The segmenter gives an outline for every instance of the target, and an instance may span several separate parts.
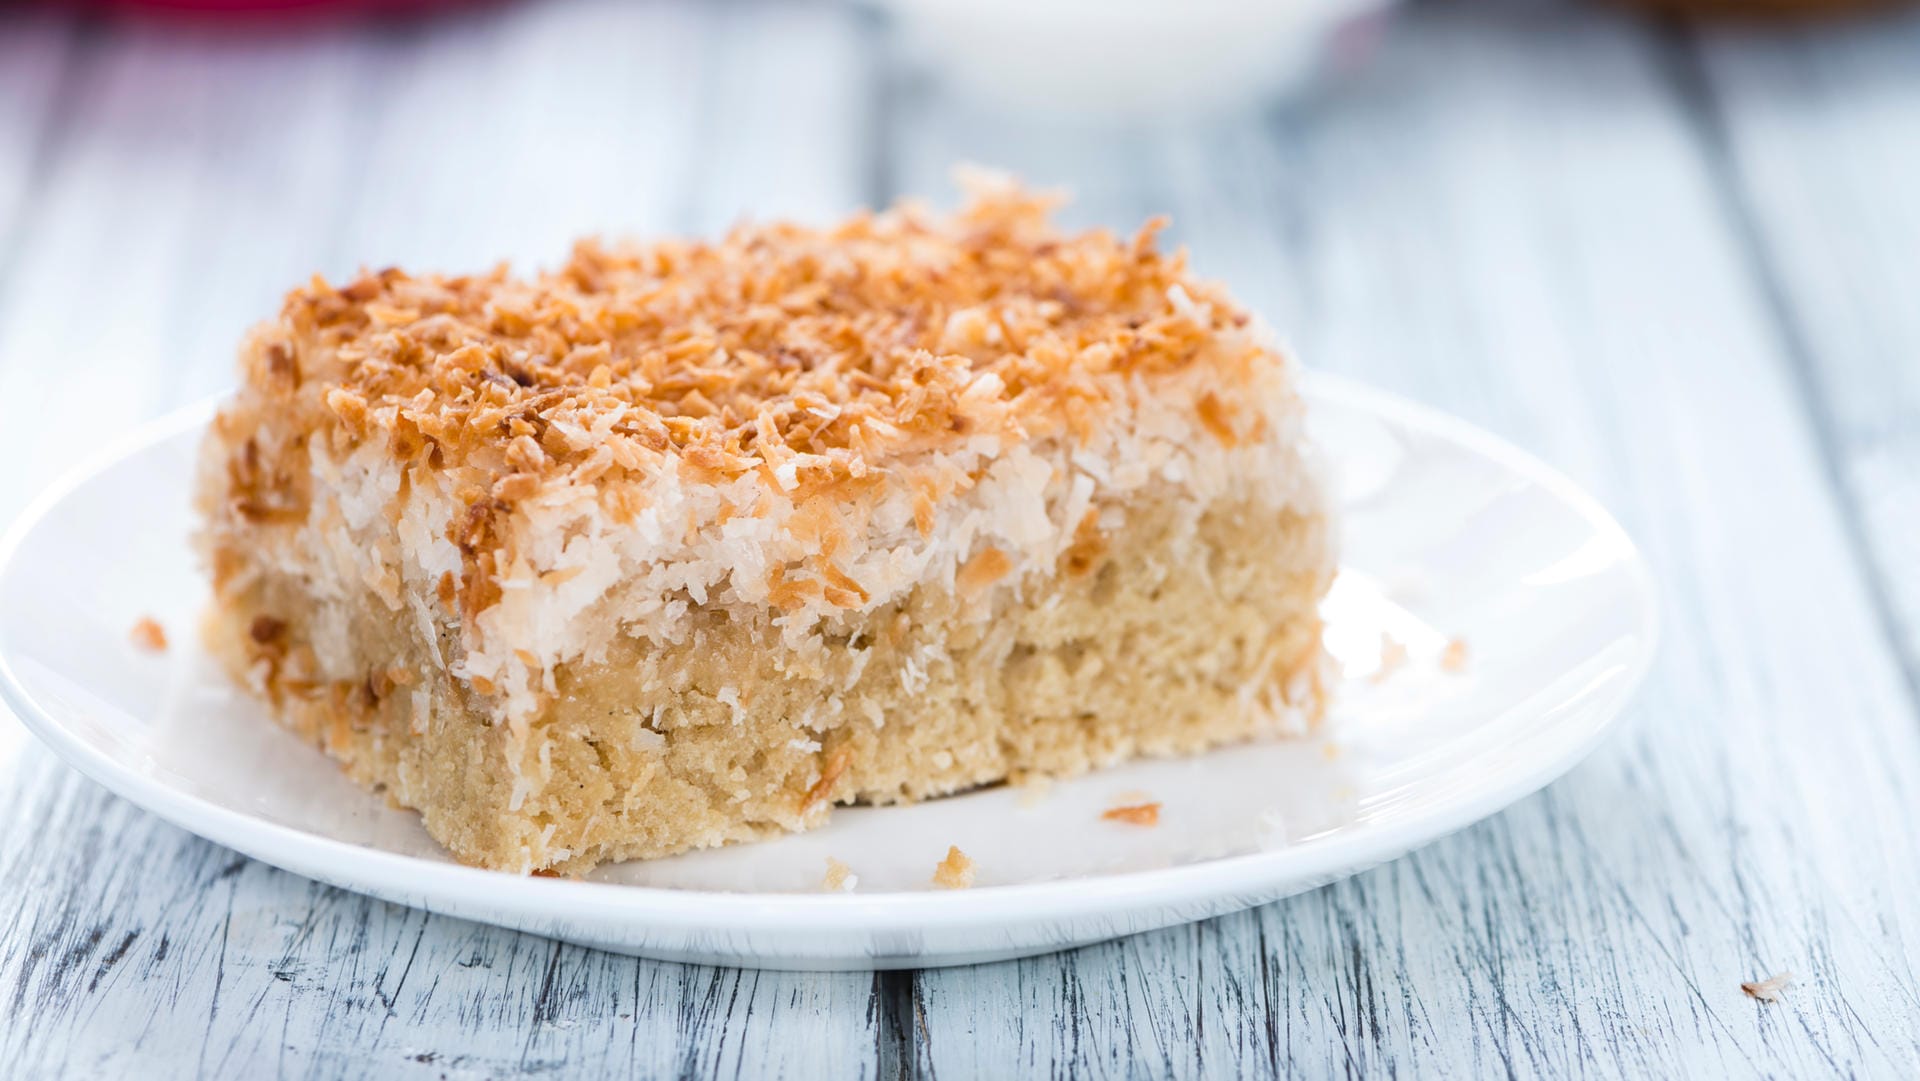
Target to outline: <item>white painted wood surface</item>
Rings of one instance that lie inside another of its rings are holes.
[[[1648,548],[1667,598],[1667,644],[1627,733],[1544,794],[1401,862],[1265,909],[1065,954],[981,968],[872,976],[740,972],[640,962],[379,904],[250,862],[160,823],[76,777],[0,718],[1,1071],[26,1076],[1113,1076],[1386,1075],[1912,1076],[1920,1072],[1920,562],[1920,300],[1920,17],[1909,15],[1801,33],[1656,29],[1600,10],[1458,2],[1417,6],[1391,25],[1370,64],[1267,116],[1173,130],[1077,132],[975,109],[900,71],[870,21],[838,7],[557,0],[451,20],[248,37],[191,28],[0,15],[0,442],[0,514],[12,514],[98,426],[120,427],[221,387],[237,333],[306,272],[393,261],[447,267],[553,258],[581,231],[713,231],[746,212],[822,216],[904,191],[943,197],[954,159],[987,161],[1083,191],[1073,218],[1125,227],[1167,210],[1201,266],[1273,316],[1311,361],[1442,405],[1532,447],[1592,487]],[[1797,975],[1780,1004],[1756,1004],[1738,984],[1785,969]]]

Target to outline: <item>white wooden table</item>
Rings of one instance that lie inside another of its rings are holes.
[[[0,718],[0,1073],[16,1076],[351,1077],[1261,1075],[1920,1075],[1920,305],[1920,14],[1789,33],[1660,28],[1595,8],[1458,2],[1418,5],[1391,24],[1369,66],[1257,121],[1095,134],[982,113],[902,70],[873,22],[840,7],[558,0],[444,20],[259,36],[8,11],[0,20],[0,516],[9,516],[91,438],[222,389],[237,335],[307,273],[390,263],[447,268],[554,259],[576,232],[714,231],[744,213],[822,217],[906,191],[948,198],[947,166],[971,158],[1081,189],[1073,219],[1125,228],[1167,210],[1198,262],[1283,326],[1309,361],[1438,404],[1532,447],[1596,491],[1650,552],[1668,606],[1665,649],[1623,735],[1546,793],[1393,865],[1264,909],[1027,962],[923,973],[816,975],[701,969],[613,956],[369,901],[255,863],[161,823],[77,777]],[[1756,1003],[1739,984],[1786,969],[1796,975],[1780,1003]]]

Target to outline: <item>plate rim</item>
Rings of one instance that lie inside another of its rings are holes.
[[[1310,371],[1304,380],[1306,396],[1336,402],[1458,443],[1542,487],[1621,549],[1638,616],[1634,634],[1643,644],[1598,705],[1599,722],[1530,770],[1445,798],[1424,815],[1392,823],[1363,823],[1334,837],[1172,866],[953,890],[906,890],[872,893],[749,892],[639,885],[517,875],[388,851],[287,826],[186,792],[106,756],[41,707],[18,679],[11,654],[0,648],[0,699],[43,744],[89,779],[182,830],[294,873],[430,909],[463,910],[475,903],[522,918],[579,920],[610,919],[679,931],[860,933],[868,936],[930,928],[963,930],[1064,919],[1086,920],[1123,914],[1145,904],[1174,907],[1300,884],[1300,890],[1404,854],[1479,821],[1541,790],[1580,763],[1613,731],[1660,650],[1660,596],[1644,553],[1599,501],[1565,474],[1512,442],[1454,415],[1343,376]],[[134,453],[206,422],[225,395],[204,399],[133,428],[95,451],[28,502],[0,539],[0,582],[12,576],[21,546],[53,509],[80,488]]]

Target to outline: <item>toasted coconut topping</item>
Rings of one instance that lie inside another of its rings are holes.
[[[1128,240],[1104,231],[1065,235],[1047,221],[1052,201],[1001,182],[980,182],[963,210],[941,217],[912,204],[817,229],[784,223],[739,229],[718,243],[579,244],[563,267],[541,275],[414,276],[391,268],[337,286],[319,279],[290,294],[278,319],[254,331],[242,354],[245,387],[213,424],[200,493],[213,525],[205,545],[218,581],[244,572],[243,550],[326,572],[449,630],[447,664],[506,715],[532,715],[560,663],[600,650],[614,632],[672,641],[695,606],[772,609],[789,647],[801,650],[924,584],[959,594],[975,619],[1034,574],[1094,575],[1132,494],[1157,483],[1181,486],[1199,503],[1227,495],[1319,509],[1320,493],[1304,464],[1294,373],[1263,327],[1155,245],[1156,221]]]
[[[402,461],[471,469],[471,516],[454,543],[478,549],[493,512],[533,497],[549,477],[588,482],[611,473],[652,471],[672,457],[719,481],[755,473],[780,490],[848,488],[898,457],[993,435],[1028,438],[1062,427],[1089,425],[1121,377],[1208,363],[1245,366],[1264,359],[1255,345],[1226,358],[1204,348],[1218,329],[1248,322],[1226,297],[1186,275],[1184,257],[1155,249],[1156,220],[1129,241],[1102,231],[1063,236],[1046,221],[1051,201],[1002,183],[980,183],[963,211],[944,219],[911,205],[820,229],[783,224],[739,229],[719,243],[667,242],[621,248],[584,240],[559,270],[522,280],[501,269],[469,276],[412,275],[389,268],[337,286],[318,278],[288,296],[280,320],[258,332],[246,358],[250,383],[289,395],[311,386],[316,422],[335,451],[373,439]],[[234,487],[250,515],[297,515],[308,495],[256,450],[236,461]],[[1253,423],[1210,393],[1197,407],[1205,429],[1229,443]],[[469,584],[465,600],[481,605],[495,598]]]
[[[1063,236],[1046,221],[1050,200],[1003,185],[980,185],[965,210],[942,220],[913,205],[819,229],[784,224],[739,229],[719,243],[664,242],[636,248],[582,241],[562,268],[523,281],[504,270],[455,278],[385,269],[337,286],[318,278],[289,296],[278,325],[263,330],[250,355],[255,382],[288,389],[316,383],[336,440],[383,439],[397,457],[480,466],[498,477],[488,490],[500,500],[524,499],[542,474],[593,475],[646,468],[668,454],[724,478],[760,471],[782,489],[859,478],[899,453],[963,441],[982,432],[1027,432],[1073,422],[1108,395],[1100,375],[1176,369],[1193,363],[1216,328],[1247,321],[1222,295],[1186,277],[1184,258],[1155,249],[1156,220],[1129,241],[1102,231]],[[1210,395],[1201,406],[1202,422],[1223,441],[1239,438],[1234,410]]]

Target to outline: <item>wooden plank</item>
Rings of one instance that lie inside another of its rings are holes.
[[[869,976],[762,973],[645,962],[381,903],[280,872],[166,826],[49,761],[36,749],[7,786],[9,822],[32,824],[42,842],[0,848],[0,863],[19,928],[0,939],[0,981],[11,1015],[33,1021],[0,1030],[0,1050],[28,1076],[184,1076],[254,1078],[270,1073],[312,1077],[511,1077],[569,1071],[619,1076],[799,1076],[866,1076],[873,1070]]]
[[[338,239],[339,263],[460,271],[487,269],[505,258],[525,270],[564,259],[572,240],[591,233],[655,232],[673,227],[696,179],[688,167],[703,81],[702,48],[711,14],[692,4],[626,4],[597,0],[564,0],[439,21],[422,35],[383,47],[392,54],[380,77],[377,106],[361,118],[369,129],[357,204]]]
[[[1912,538],[1920,532],[1920,302],[1920,270],[1912,256],[1920,247],[1920,83],[1920,13],[1898,12],[1880,18],[1816,27],[1792,36],[1749,29],[1714,32],[1693,43],[1706,87],[1702,120],[1723,152],[1737,199],[1733,209],[1764,259],[1763,276],[1815,408],[1814,419],[1858,517],[1861,542],[1870,554],[1887,619],[1902,643],[1910,684],[1920,692],[1920,567],[1912,557]]]
[[[873,195],[868,189],[876,96],[876,31],[851,9],[775,4],[724,4],[708,22],[708,62],[685,215],[674,226],[699,236],[715,236],[744,220],[793,219],[818,222],[843,215]]]
[[[248,323],[275,309],[281,290],[309,272],[346,178],[336,164],[351,135],[343,113],[356,88],[356,64],[336,37],[302,47],[278,39],[245,47],[223,36],[104,27],[89,35],[60,107],[61,121],[45,140],[34,189],[9,253],[11,270],[0,303],[0,392],[8,401],[36,403],[9,425],[18,455],[0,482],[0,507],[10,512],[86,450],[85,433],[117,431],[230,383],[233,346]]]
[[[717,15],[698,6],[582,2],[500,8],[398,38],[343,31],[244,42],[192,30],[116,27],[93,43],[31,205],[14,287],[0,296],[0,393],[39,409],[10,423],[8,450],[29,456],[29,468],[0,479],[0,507],[13,508],[71,456],[56,434],[123,425],[227,385],[232,344],[249,322],[273,311],[280,291],[317,267],[337,276],[361,261],[472,268],[503,255],[552,262],[577,231],[670,229],[707,203],[696,182],[704,159],[735,164],[758,126],[787,126],[780,99],[757,101],[753,114],[725,117],[737,142],[703,150],[691,137],[709,61],[738,73],[744,57],[706,28]],[[265,867],[164,825],[84,781],[36,749],[0,760],[0,797],[12,828],[0,840],[0,900],[14,916],[0,933],[0,990],[23,1025],[0,1026],[0,1058],[26,1076],[510,1077],[568,1071],[641,1076],[869,1076],[876,1067],[872,976],[753,973],[638,961],[378,903]],[[839,11],[772,21],[806,40],[845,45],[854,25]],[[858,190],[838,190],[839,159],[807,188],[823,206],[857,202]]]
[[[1648,551],[1668,605],[1666,646],[1627,732],[1551,790],[1402,862],[1261,911],[1016,965],[921,974],[911,1006],[926,1028],[925,1067],[961,1075],[1009,1070],[1094,1076],[1260,1073],[1784,1076],[1911,1072],[1920,1060],[1920,877],[1909,852],[1919,821],[1920,731],[1826,477],[1799,388],[1658,38],[1607,13],[1458,6],[1406,10],[1368,69],[1259,129],[1226,126],[1138,136],[1085,167],[1054,157],[1033,132],[946,120],[964,108],[924,99],[898,118],[904,188],[933,187],[951,156],[978,157],[1053,180],[1093,180],[1106,207],[1155,200],[1114,190],[1116,171],[1165,201],[1201,267],[1225,272],[1320,364],[1433,401],[1538,449],[1612,504]],[[1784,969],[1798,974],[1783,1003],[1763,1006],[1743,996],[1739,982]]]

